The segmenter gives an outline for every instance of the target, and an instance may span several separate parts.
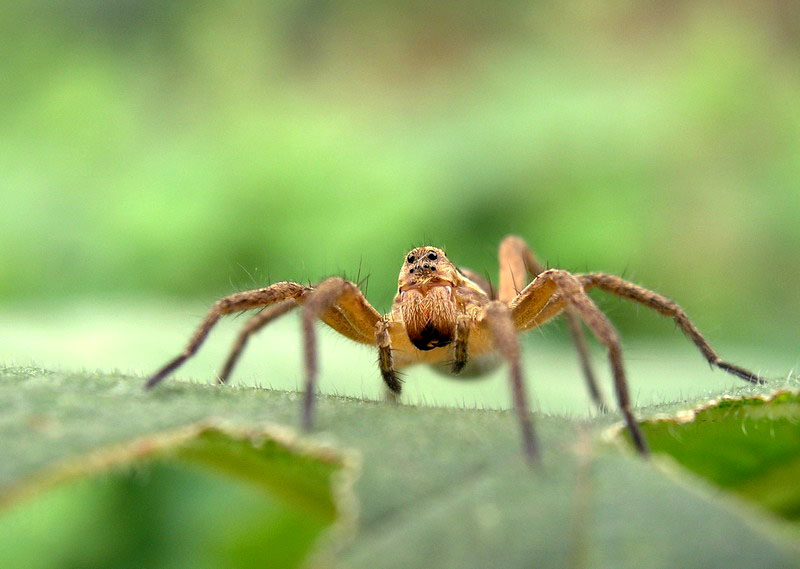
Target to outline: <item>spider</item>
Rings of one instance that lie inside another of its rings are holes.
[[[479,376],[507,361],[514,409],[521,429],[524,454],[531,463],[537,460],[539,453],[527,399],[520,356],[519,334],[539,326],[561,314],[565,314],[592,400],[603,411],[607,410],[591,368],[581,323],[585,324],[607,349],[617,402],[636,448],[644,456],[648,455],[648,445],[633,414],[618,335],[612,324],[586,293],[594,287],[642,304],[672,319],[712,365],[752,383],[766,383],[759,375],[721,359],[678,305],[662,295],[605,273],[574,274],[560,269],[544,269],[522,238],[508,235],[499,246],[499,285],[496,291],[476,272],[455,266],[438,247],[416,247],[407,254],[399,274],[398,289],[390,312],[384,316],[371,306],[356,284],[339,277],[328,278],[315,287],[289,282],[279,282],[267,287],[233,294],[216,301],[182,352],[149,378],[145,386],[151,389],[196,352],[221,316],[256,308],[266,308],[251,318],[242,329],[218,377],[218,383],[226,383],[250,336],[272,321],[301,304],[305,363],[305,393],[302,405],[302,425],[306,430],[312,428],[317,377],[315,322],[317,318],[352,341],[377,347],[379,368],[390,400],[398,400],[403,386],[397,371],[416,364],[426,364],[441,372],[463,376]],[[522,288],[530,275],[535,278]]]

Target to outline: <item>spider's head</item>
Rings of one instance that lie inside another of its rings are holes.
[[[457,283],[458,277],[457,269],[447,258],[443,250],[430,246],[414,248],[407,254],[399,275],[398,285],[401,292],[413,288],[426,292],[431,286],[453,286]]]

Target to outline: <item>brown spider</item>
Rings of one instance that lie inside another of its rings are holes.
[[[720,359],[680,307],[664,296],[604,273],[573,274],[557,269],[544,270],[521,237],[508,236],[499,247],[499,287],[496,293],[485,279],[468,269],[456,267],[441,249],[428,246],[415,248],[407,254],[399,275],[398,290],[390,313],[382,316],[370,305],[356,284],[339,277],[331,277],[314,287],[283,281],[264,288],[236,293],[216,301],[182,353],[164,366],[147,381],[146,388],[152,388],[196,352],[221,315],[269,306],[253,317],[243,327],[217,380],[225,384],[249,337],[272,320],[303,304],[302,320],[305,345],[306,387],[302,410],[302,424],[305,429],[312,427],[317,373],[316,342],[314,323],[318,318],[348,339],[378,347],[380,371],[391,399],[399,397],[403,385],[396,371],[415,364],[429,364],[439,371],[464,376],[478,376],[496,367],[504,358],[508,363],[514,405],[521,427],[525,456],[534,461],[538,453],[523,380],[518,334],[541,325],[564,312],[578,352],[591,397],[601,410],[606,409],[591,369],[581,325],[581,319],[608,349],[617,401],[638,451],[647,456],[648,445],[633,415],[617,331],[585,292],[595,287],[639,303],[673,319],[683,332],[692,340],[709,363],[752,383],[766,383],[758,375]],[[520,291],[518,286],[527,281],[528,275],[536,277]]]

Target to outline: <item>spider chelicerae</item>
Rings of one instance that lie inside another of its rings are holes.
[[[601,410],[607,409],[591,368],[582,325],[586,325],[607,349],[617,402],[638,452],[648,455],[648,445],[632,412],[619,338],[614,327],[586,293],[594,287],[631,300],[672,318],[710,364],[752,383],[766,383],[759,375],[721,359],[677,304],[657,293],[605,273],[576,274],[556,269],[545,270],[521,238],[509,235],[499,246],[499,282],[496,292],[480,274],[453,264],[439,247],[419,246],[406,255],[399,275],[398,288],[390,313],[382,315],[372,307],[356,284],[339,277],[330,277],[314,287],[291,282],[279,282],[267,287],[232,294],[216,301],[182,352],[147,380],[147,389],[156,385],[196,352],[221,316],[257,308],[264,308],[244,325],[218,377],[219,384],[227,381],[250,336],[269,323],[301,305],[306,377],[302,413],[303,428],[312,428],[317,377],[315,322],[318,318],[345,337],[377,348],[380,372],[391,400],[398,398],[403,387],[397,371],[416,364],[425,364],[455,376],[479,376],[507,361],[514,408],[521,428],[525,457],[534,462],[539,455],[527,399],[520,355],[519,334],[542,325],[562,313],[566,317],[591,397]]]

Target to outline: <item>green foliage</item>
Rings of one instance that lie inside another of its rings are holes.
[[[275,429],[243,431],[209,424],[195,424],[174,431],[150,434],[129,443],[106,448],[43,468],[37,475],[7,486],[0,500],[8,509],[0,519],[0,566],[39,568],[232,567],[240,568],[259,567],[282,568],[299,567],[308,557],[319,535],[337,521],[341,527],[352,523],[352,514],[343,503],[351,491],[352,475],[344,476],[345,465],[340,457],[328,450],[299,445],[287,433]]]
[[[507,2],[487,10],[480,3],[383,1],[374,3],[285,1],[247,4],[225,1],[190,6],[148,2],[62,2],[44,12],[31,2],[13,2],[2,9],[0,59],[7,85],[0,95],[0,198],[7,212],[0,237],[0,291],[5,301],[117,293],[209,298],[270,280],[312,280],[337,273],[370,275],[370,300],[386,309],[404,250],[423,241],[443,246],[460,263],[495,275],[497,242],[508,232],[525,236],[548,264],[570,269],[624,272],[672,297],[728,335],[769,334],[786,312],[800,312],[795,283],[800,272],[797,181],[800,177],[800,84],[797,37],[785,32],[780,4],[762,7],[756,19],[749,8],[707,1],[661,10],[647,4],[623,3],[573,9],[561,4]],[[651,322],[621,311],[618,319],[641,330],[658,330]]]
[[[665,420],[646,422],[643,427],[654,451],[671,454],[679,463],[725,488],[743,496],[790,520],[800,523],[800,445],[800,397],[797,393],[785,392],[767,398],[726,399],[694,413],[689,421]]]
[[[544,462],[532,471],[522,459],[517,426],[511,412],[398,406],[345,398],[320,396],[317,431],[310,439],[297,439],[298,448],[316,448],[321,442],[358,452],[363,468],[354,489],[360,512],[356,537],[347,541],[343,532],[329,536],[328,544],[340,547],[338,557],[346,567],[531,567],[591,566],[596,567],[800,567],[796,540],[783,537],[778,521],[757,515],[731,498],[713,494],[687,477],[663,475],[660,469],[601,439],[614,417],[579,420],[537,414],[536,420]],[[296,425],[299,415],[299,394],[247,388],[201,386],[172,381],[149,393],[141,391],[141,378],[100,374],[59,374],[36,369],[6,368],[0,376],[0,401],[15,401],[1,424],[0,454],[14,458],[0,465],[0,483],[5,487],[36,478],[43,470],[68,461],[82,461],[88,453],[135,438],[152,437],[216,415],[250,433],[272,429],[275,423]],[[196,464],[230,464],[250,482],[264,474],[269,488],[290,484],[295,476],[276,475],[270,460],[255,467],[250,459],[277,449],[272,445],[244,445],[213,431],[189,448],[205,457]],[[237,546],[251,558],[259,553],[248,548],[272,531],[260,521],[259,506],[244,512],[237,527],[243,532]],[[125,491],[143,500],[171,475],[157,469],[152,476],[125,479]],[[186,526],[191,535],[220,531],[215,516],[203,506],[200,518]],[[203,499],[237,516],[226,496],[201,483]],[[198,507],[197,493],[173,494],[181,504],[164,504],[164,509]],[[77,499],[89,509],[98,497],[97,488],[82,493],[80,488],[63,500]],[[176,473],[184,490],[195,481],[193,473]],[[309,469],[292,466],[297,457],[289,452],[285,464],[301,474]],[[347,511],[347,500],[336,502],[339,522]],[[91,519],[94,511],[77,508],[76,519]],[[274,502],[299,504],[290,491]],[[47,525],[42,509],[29,515]],[[639,411],[650,415],[670,409],[656,408]],[[214,566],[214,560],[198,560],[196,566]],[[272,509],[265,507],[262,516],[271,519]],[[306,508],[303,517],[320,518]],[[48,509],[57,520],[62,509]],[[317,505],[326,494],[313,493]],[[75,522],[77,536],[84,529]]]

